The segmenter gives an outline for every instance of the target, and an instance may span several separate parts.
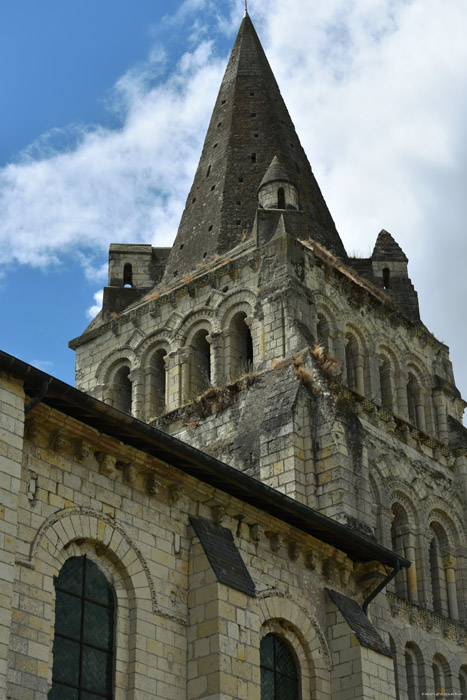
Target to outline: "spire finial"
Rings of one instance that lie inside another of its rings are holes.
[[[244,17],[248,16],[247,0],[245,0],[245,10]]]

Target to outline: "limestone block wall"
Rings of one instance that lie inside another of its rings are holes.
[[[13,604],[15,572],[16,536],[18,524],[18,503],[21,473],[24,425],[24,393],[22,384],[13,377],[1,374],[0,379],[0,554],[0,581],[1,585],[0,606],[0,695],[6,697],[8,655],[11,643],[12,608]],[[31,641],[31,649],[35,645]],[[29,648],[29,641],[25,646]]]

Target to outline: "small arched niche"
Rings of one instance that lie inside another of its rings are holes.
[[[190,380],[190,388],[192,396],[197,396],[202,393],[210,386],[211,380],[211,346],[207,339],[210,333],[205,329],[201,329],[195,333],[191,342],[191,357]]]

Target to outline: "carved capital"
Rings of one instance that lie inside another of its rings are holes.
[[[138,470],[136,466],[132,463],[128,463],[124,468],[123,472],[125,481],[130,484],[133,484],[138,474]]]
[[[307,569],[311,570],[315,570],[316,568],[316,561],[314,551],[310,550],[305,553],[305,565]]]
[[[443,565],[445,569],[456,569],[457,567],[457,562],[456,557],[450,554],[443,556]]]

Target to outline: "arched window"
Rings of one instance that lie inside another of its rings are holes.
[[[126,413],[131,413],[132,403],[132,383],[129,377],[130,371],[129,366],[122,366],[115,374],[113,382],[114,395],[114,399],[113,403],[114,407]]]
[[[159,416],[165,411],[166,405],[166,370],[165,359],[167,354],[165,349],[158,349],[151,357],[149,370],[150,372],[149,382],[150,390],[150,405],[149,409],[150,417],[155,417]]]
[[[459,673],[459,688],[461,692],[461,698],[467,698],[467,665],[466,667],[465,665],[460,668]]]
[[[281,638],[274,634],[268,634],[261,640],[260,649],[261,681],[261,700],[299,700],[299,676],[296,662],[288,646]]]
[[[421,695],[425,688],[424,688],[422,668],[422,658],[421,653],[417,646],[412,643],[407,643],[405,650],[405,665],[407,689],[408,700],[420,700]]]
[[[129,263],[125,263],[123,273],[123,285],[126,287],[131,287],[133,286],[133,282],[132,265]]]
[[[317,343],[324,349],[326,353],[329,353],[329,338],[330,332],[329,325],[328,321],[324,315],[318,313],[317,322]]]
[[[104,576],[96,565],[85,556],[72,558],[66,561],[54,583],[56,594],[55,619],[55,633],[53,651],[52,689],[49,694],[49,700],[110,700],[113,696],[113,641],[114,608],[113,593]]]
[[[457,615],[455,600],[455,582],[453,582],[451,594],[452,597],[451,606],[449,604],[446,570],[444,565],[443,556],[448,550],[448,540],[445,532],[439,523],[433,522],[430,527],[432,537],[430,542],[429,553],[430,571],[433,601],[433,611],[439,615],[446,617],[450,616],[456,619]],[[452,606],[454,610],[450,610]]]
[[[207,339],[208,331],[202,328],[195,334],[191,343],[192,356],[191,361],[191,384],[190,388],[193,395],[198,395],[205,391],[210,386],[211,376],[210,345]]]
[[[230,376],[233,380],[242,373],[251,371],[253,363],[253,344],[250,329],[246,322],[246,313],[242,312],[237,312],[232,319],[229,328],[230,360]]]
[[[437,695],[442,696],[448,694],[450,694],[451,686],[450,670],[449,665],[444,657],[440,654],[436,654],[433,660],[432,666],[434,685],[434,690]]]
[[[381,358],[379,370],[381,397],[381,405],[387,410],[391,412],[393,407],[392,385],[391,380],[391,362],[386,358]]]
[[[284,209],[286,208],[285,201],[285,195],[284,188],[280,187],[277,191],[277,208],[280,209]]]

